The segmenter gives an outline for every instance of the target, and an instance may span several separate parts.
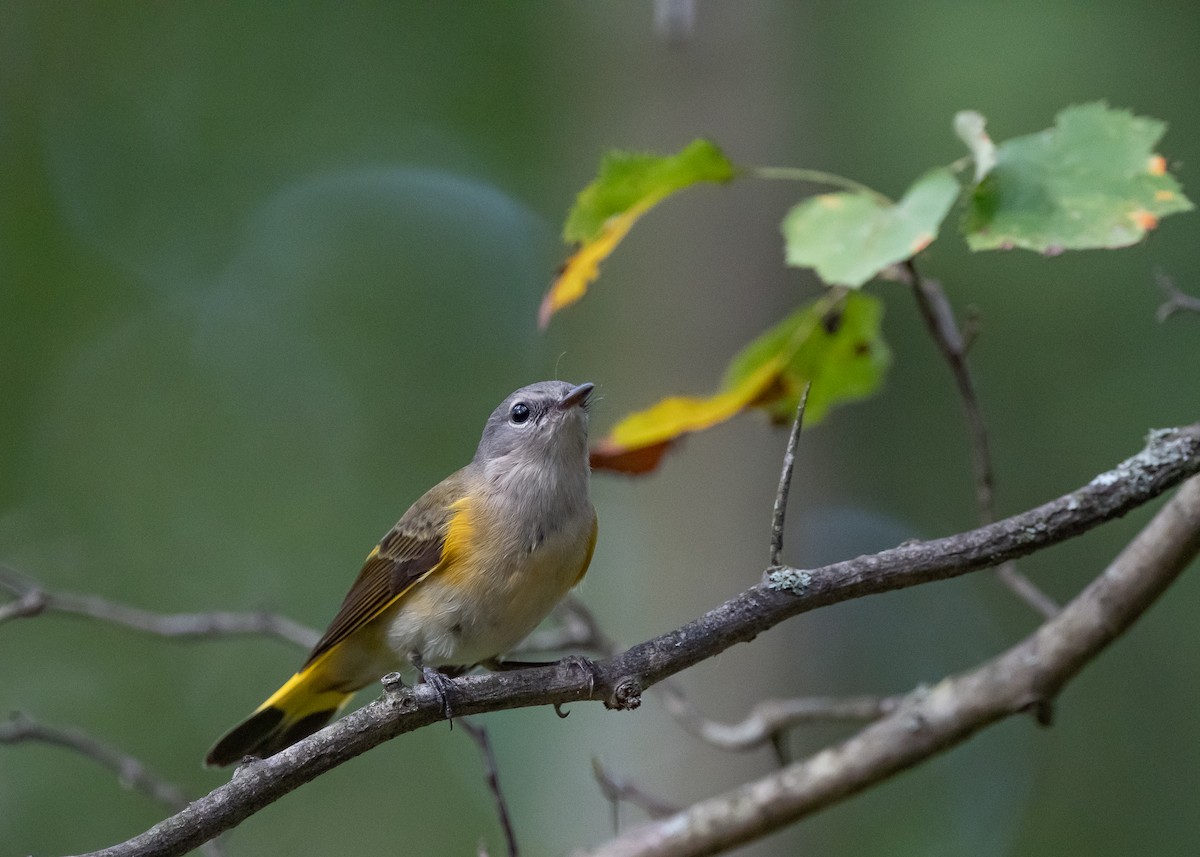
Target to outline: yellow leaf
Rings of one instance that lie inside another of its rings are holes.
[[[670,397],[644,411],[633,414],[621,421],[608,436],[597,443],[590,454],[593,468],[632,473],[643,473],[655,468],[659,460],[674,441],[689,433],[709,428],[728,420],[750,406],[762,404],[783,391],[777,389],[780,376],[786,366],[786,359],[776,358],[765,363],[734,386],[711,397]]]
[[[604,156],[597,178],[580,192],[564,226],[564,240],[579,247],[564,266],[542,302],[539,314],[539,326],[545,328],[556,311],[579,300],[598,276],[600,263],[609,256],[639,217],[656,204],[672,194],[700,182],[724,183],[734,178],[735,168],[713,143],[699,138],[676,154],[664,156],[642,153],[611,151]]]
[[[542,302],[539,312],[539,326],[544,329],[557,311],[581,299],[589,286],[599,276],[599,263],[609,256],[641,215],[659,201],[660,197],[646,199],[622,214],[611,217],[605,224],[601,232],[595,239],[584,244],[567,260]]]

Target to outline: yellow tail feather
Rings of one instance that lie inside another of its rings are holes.
[[[300,672],[295,674],[248,718],[224,735],[207,754],[206,765],[225,766],[239,761],[246,756],[268,757],[314,733],[330,721],[351,698],[352,692],[330,689],[320,667],[323,659],[319,659]]]

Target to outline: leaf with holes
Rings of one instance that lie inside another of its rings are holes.
[[[821,301],[796,311],[748,345],[731,361],[722,384],[723,389],[740,384],[742,378],[769,354],[790,352],[790,357],[780,377],[778,395],[770,401],[759,403],[775,421],[789,422],[793,419],[804,384],[811,380],[812,385],[806,406],[805,424],[814,425],[822,420],[833,406],[871,396],[879,389],[892,356],[880,330],[884,305],[878,299],[860,292],[851,292],[840,304],[830,308],[828,301]]]
[[[747,345],[731,362],[718,392],[710,397],[669,397],[648,409],[626,417],[592,449],[592,468],[638,474],[654,470],[670,447],[687,434],[711,428],[749,408],[763,408],[774,420],[789,421],[793,416],[805,383],[813,381],[805,416],[806,425],[818,423],[833,405],[869,396],[879,387],[891,358],[879,331],[883,305],[876,298],[853,292],[840,301],[830,295],[796,311]]]

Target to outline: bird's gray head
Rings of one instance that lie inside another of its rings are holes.
[[[587,452],[587,405],[594,386],[590,382],[576,386],[562,381],[543,381],[522,388],[509,395],[493,412],[487,422],[475,456],[475,462],[491,469],[500,465],[506,470],[532,465],[549,470],[556,468],[586,468]]]

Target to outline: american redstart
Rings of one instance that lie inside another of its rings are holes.
[[[229,765],[248,755],[267,757],[315,732],[331,720],[357,690],[408,663],[444,693],[446,676],[432,668],[441,666],[451,673],[479,664],[498,666],[497,658],[522,641],[583,576],[591,560],[597,533],[597,518],[588,494],[587,404],[594,385],[547,381],[525,387],[509,395],[490,415],[473,460],[419,498],[370,553],[339,610],[299,671],[244,721],[221,738],[205,757],[208,765]]]

